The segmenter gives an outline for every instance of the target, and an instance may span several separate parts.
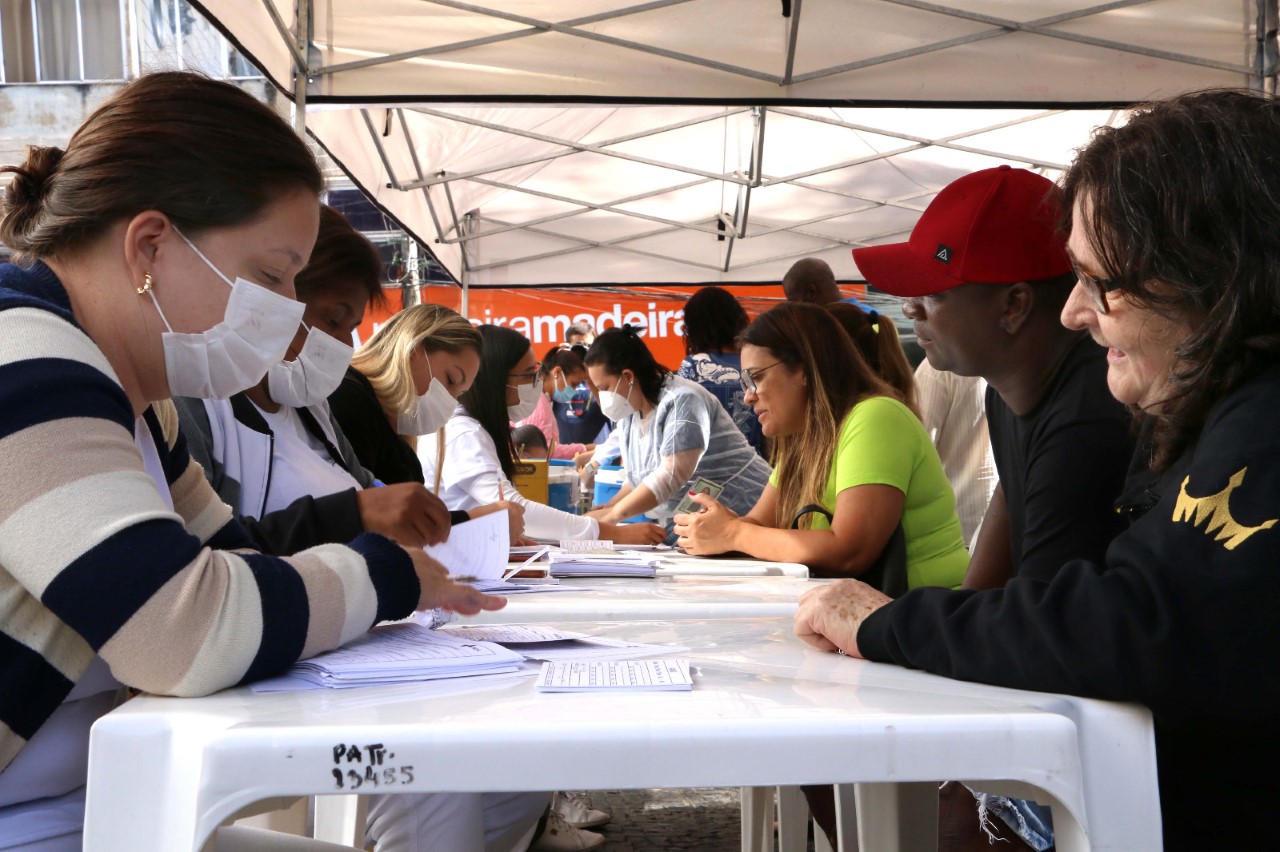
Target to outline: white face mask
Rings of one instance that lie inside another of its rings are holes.
[[[305,309],[303,304],[242,278],[237,278],[234,283],[206,258],[187,237],[178,232],[179,236],[232,290],[222,321],[202,333],[175,333],[160,307],[153,289],[146,290],[168,331],[162,336],[168,385],[173,395],[212,399],[224,399],[259,383],[272,365],[281,361],[294,335]]]
[[[396,434],[418,436],[430,434],[436,431],[447,423],[458,404],[443,384],[432,376],[427,392],[417,398],[414,409],[410,413],[398,415]],[[430,363],[428,359],[428,370],[431,375]]]
[[[534,383],[517,386],[507,385],[517,390],[519,400],[517,404],[508,406],[508,416],[510,421],[515,422],[522,421],[530,416],[536,408],[541,392],[540,387]]]
[[[339,386],[354,353],[354,348],[315,328],[308,328],[306,340],[296,359],[292,361],[281,361],[271,366],[267,374],[269,396],[277,403],[295,408],[317,404],[327,399]]]
[[[632,382],[628,378],[628,390],[625,396],[613,391],[602,390],[599,392],[601,412],[611,421],[615,423],[635,413],[636,409],[628,399],[631,389]]]

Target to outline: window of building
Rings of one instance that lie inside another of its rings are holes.
[[[0,0],[0,45],[4,83],[29,83],[119,81],[141,72],[178,69],[196,70],[218,78],[254,78],[262,75],[206,20],[184,0],[33,0]],[[131,9],[134,16],[131,27],[124,26]]]

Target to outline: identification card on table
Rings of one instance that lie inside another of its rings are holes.
[[[696,494],[706,494],[713,498],[718,498],[724,487],[702,477],[698,477],[689,491]],[[677,514],[703,511],[702,507],[693,501],[687,492],[674,511]]]
[[[537,690],[545,692],[646,691],[685,691],[693,689],[688,659],[666,659],[557,662],[544,662],[536,684]]]

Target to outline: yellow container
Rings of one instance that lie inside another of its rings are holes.
[[[546,460],[526,460],[516,459],[515,464],[515,474],[513,478],[513,483],[522,496],[527,500],[547,505],[549,497],[548,464]]]

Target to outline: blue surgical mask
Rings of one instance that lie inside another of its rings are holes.
[[[553,373],[554,389],[552,395],[553,400],[560,403],[567,403],[572,402],[577,393],[577,389],[566,382],[565,388],[559,387],[559,378]]]

